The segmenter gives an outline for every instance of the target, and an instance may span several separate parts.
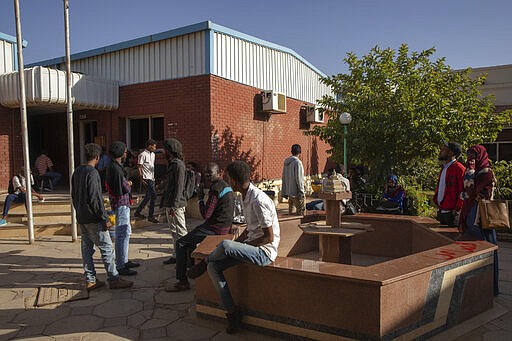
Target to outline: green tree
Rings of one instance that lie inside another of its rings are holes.
[[[316,126],[308,133],[318,136],[332,147],[330,151],[334,160],[341,161],[343,153],[343,129],[337,118],[341,112],[351,112],[352,118],[347,135],[349,160],[351,164],[363,164],[368,167],[370,183],[381,184],[387,174],[408,175],[424,188],[429,188],[436,180],[436,160],[442,141],[451,140],[458,141],[464,148],[477,143],[494,141],[504,125],[510,121],[510,112],[495,113],[491,97],[481,95],[479,88],[485,80],[484,76],[476,78],[471,76],[471,68],[455,71],[445,64],[444,57],[433,61],[434,48],[419,52],[410,52],[408,46],[404,44],[398,50],[375,48],[361,58],[350,52],[345,59],[349,72],[321,79],[337,96],[325,96],[318,102],[330,114],[326,126]]]

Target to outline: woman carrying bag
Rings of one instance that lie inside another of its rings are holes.
[[[490,166],[487,150],[481,145],[475,145],[467,150],[467,158],[466,173],[464,177],[464,192],[461,194],[464,201],[461,213],[460,224],[460,229],[464,236],[473,239],[484,240],[497,245],[497,238],[495,229],[483,229],[478,214],[478,202],[482,199],[491,199],[495,180],[494,174]],[[499,295],[498,284],[499,277],[498,270],[498,258],[497,249],[494,252],[494,295]]]

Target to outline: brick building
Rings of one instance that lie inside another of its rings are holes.
[[[214,24],[209,21],[77,54],[71,56],[73,108],[74,112],[75,164],[83,160],[83,144],[95,142],[108,146],[113,140],[124,140],[132,151],[142,149],[146,140],[151,137],[160,142],[169,137],[176,137],[183,143],[185,159],[203,164],[212,160],[223,163],[231,159],[244,158],[252,164],[257,179],[280,179],[283,159],[289,155],[291,144],[298,143],[303,146],[303,162],[308,175],[323,172],[327,165],[327,145],[317,138],[303,134],[315,124],[322,124],[323,116],[314,110],[314,103],[330,90],[318,80],[323,74],[293,50]],[[43,148],[47,149],[59,172],[67,175],[68,154],[65,87],[64,57],[25,66],[30,154],[32,162]],[[4,161],[0,166],[0,190],[7,188],[8,180],[22,164],[21,132],[19,115],[18,82],[14,37],[2,35],[4,61],[10,59],[0,70],[0,120],[0,155]]]

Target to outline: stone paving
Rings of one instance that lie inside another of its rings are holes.
[[[161,224],[134,230],[131,240],[130,259],[141,263],[138,276],[125,277],[135,282],[133,289],[111,290],[106,287],[91,291],[88,299],[57,304],[38,308],[34,307],[38,287],[82,283],[83,277],[79,243],[72,243],[69,236],[39,237],[34,245],[28,245],[25,238],[0,238],[0,340],[22,339],[27,340],[257,340],[276,340],[268,336],[244,330],[235,335],[225,334],[225,323],[196,318],[194,308],[194,290],[177,293],[166,293],[164,288],[167,281],[174,281],[174,265],[162,265],[169,253],[169,234],[166,226]],[[479,317],[432,338],[432,340],[512,340],[512,243],[504,242],[500,244],[500,294],[495,300],[495,306],[502,310],[489,317]],[[95,255],[98,277],[105,281],[105,272],[97,254]],[[188,223],[193,226],[199,222],[189,219]]]

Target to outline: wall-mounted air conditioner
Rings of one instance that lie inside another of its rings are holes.
[[[306,113],[306,121],[310,123],[324,123],[324,112],[319,107],[315,106],[307,106],[305,107]]]
[[[264,112],[277,113],[286,113],[286,96],[282,93],[276,92],[271,90],[261,91],[262,103],[262,108]]]

